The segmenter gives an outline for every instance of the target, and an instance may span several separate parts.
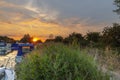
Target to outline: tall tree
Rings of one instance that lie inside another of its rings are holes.
[[[114,22],[113,27],[105,27],[102,33],[103,33],[103,40],[106,45],[113,47],[120,47],[120,25],[116,23],[115,24]]]
[[[100,40],[100,36],[101,37],[99,32],[90,32],[86,34],[86,38],[89,42],[93,42],[96,43]]]
[[[80,41],[81,41],[85,38],[81,35],[83,34],[77,33],[75,33],[75,32],[71,34],[65,39],[69,41],[67,42],[71,44],[76,43],[80,43]]]
[[[61,36],[56,36],[54,40],[56,42],[62,42],[63,41],[63,37]]]
[[[31,38],[29,34],[26,34],[22,37],[24,38],[21,38],[20,42],[24,43],[28,43],[29,42],[30,44],[32,37]]]
[[[77,33],[73,32],[75,33],[70,34],[69,36],[64,39],[64,43],[70,44],[74,44],[72,45],[76,44],[81,46],[85,46],[86,45],[86,41],[82,35],[83,34]]]

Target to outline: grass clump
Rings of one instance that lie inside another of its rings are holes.
[[[70,48],[70,47],[60,44],[55,44],[53,45],[47,46],[43,48],[41,49],[43,50],[36,50],[26,57],[23,62],[16,67],[17,71],[17,76],[18,80],[109,80],[107,76],[101,72],[97,70],[97,67],[92,57],[88,56],[87,54],[81,53],[79,49]]]

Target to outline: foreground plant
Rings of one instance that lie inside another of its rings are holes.
[[[70,48],[70,47],[60,44],[55,44],[53,45],[47,46],[45,47],[41,50],[36,50],[26,57],[23,62],[16,67],[17,71],[17,74],[18,80],[109,80],[108,76],[107,76],[101,72],[97,70],[97,67],[92,57],[88,56],[87,54],[81,53],[79,49]]]

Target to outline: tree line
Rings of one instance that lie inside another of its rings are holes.
[[[81,33],[72,32],[74,33],[68,34],[70,35],[64,38],[61,36],[57,36],[53,39],[47,39],[45,42],[45,43],[50,42],[61,42],[65,44],[79,45],[81,47],[87,47],[85,46],[94,47],[106,47],[106,46],[110,48],[120,48],[120,24],[114,23],[112,27],[105,27],[102,32],[87,32],[86,35],[83,36]],[[32,37],[28,34],[26,34],[18,41],[24,43],[29,43],[27,42],[31,43],[33,38],[34,37]],[[3,39],[3,41],[12,43],[16,41],[15,40],[11,38],[9,38],[6,36],[0,36],[0,41],[2,41]],[[42,41],[40,40],[38,40],[37,43],[42,43]]]
[[[55,39],[48,39],[44,42],[61,42],[65,44],[71,44],[75,45],[76,44],[81,46],[82,47],[88,46],[95,47],[106,47],[106,46],[110,48],[116,48],[120,47],[120,24],[114,23],[112,27],[105,27],[102,32],[89,32],[85,35],[84,36],[80,33],[76,33],[74,32],[70,34],[68,34],[70,35],[64,38],[61,36],[56,36]]]
[[[12,38],[10,38],[6,36],[0,36],[0,41],[3,41],[9,43],[14,43],[16,41]]]

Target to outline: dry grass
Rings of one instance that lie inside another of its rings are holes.
[[[119,52],[111,50],[95,49],[91,48],[93,49],[89,48],[88,48],[83,50],[87,51],[86,52],[94,57],[94,61],[95,59],[96,61],[101,68],[103,67],[111,71],[114,71],[120,73],[120,55],[116,54]]]

